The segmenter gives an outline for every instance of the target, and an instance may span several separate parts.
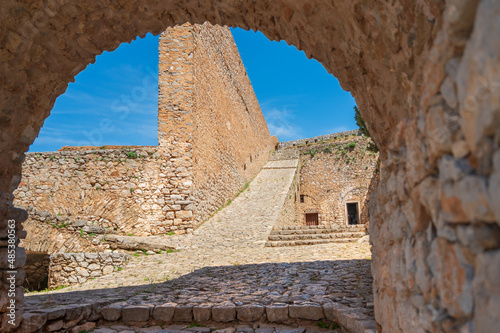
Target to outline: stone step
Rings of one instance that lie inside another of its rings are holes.
[[[169,303],[159,304],[129,304],[125,302],[97,301],[92,304],[70,304],[58,307],[52,307],[31,311],[25,311],[22,315],[22,332],[49,331],[60,331],[64,327],[65,332],[72,328],[71,332],[79,332],[93,330],[102,333],[113,333],[113,329],[95,327],[104,323],[98,319],[103,318],[105,323],[123,328],[123,325],[146,327],[153,325],[174,323],[178,326],[192,327],[195,322],[199,326],[212,325],[216,323],[237,323],[242,322],[248,324],[267,323],[271,324],[294,323],[300,323],[312,326],[316,323],[337,323],[343,332],[362,333],[376,333],[376,324],[374,318],[361,312],[362,308],[352,308],[339,303],[327,302],[321,304],[312,302],[297,304],[287,304],[283,303],[269,304],[252,303],[236,306],[231,302],[198,305]],[[267,332],[289,332],[304,333],[305,329],[295,327],[289,331],[280,325],[280,330],[267,330]],[[212,331],[204,327],[198,327],[192,331],[188,329],[184,331],[177,329],[169,332],[208,332]],[[253,333],[257,332],[248,327],[245,331],[241,330],[235,331]],[[132,326],[130,331],[135,331]]]
[[[314,225],[306,226],[308,225],[290,226],[285,226],[274,230],[295,230],[316,229],[332,229],[345,228],[349,229],[354,228],[354,229],[359,228],[363,228],[366,226],[363,224],[357,224],[351,225],[347,224],[335,224],[333,225]]]
[[[330,243],[346,243],[355,242],[359,240],[359,237],[355,238],[349,238],[327,239],[316,239],[306,240],[284,241],[268,241],[265,246],[268,247],[278,247],[295,246],[310,245],[314,245]]]
[[[287,241],[300,240],[323,239],[330,239],[353,238],[358,238],[362,237],[367,234],[364,232],[344,232],[340,233],[316,234],[308,234],[276,235],[269,235],[269,241],[282,241],[280,240]]]
[[[330,234],[334,233],[357,232],[364,232],[365,228],[364,227],[354,228],[350,228],[338,227],[340,228],[330,229],[308,229],[286,230],[273,230],[271,231],[271,235],[296,235],[317,234]]]

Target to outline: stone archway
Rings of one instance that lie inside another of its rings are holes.
[[[272,40],[286,40],[319,61],[354,95],[371,132],[382,152],[382,179],[375,199],[370,202],[376,320],[385,332],[448,331],[464,328],[486,331],[499,320],[495,305],[500,303],[500,289],[495,268],[500,266],[500,209],[499,88],[500,4],[494,0],[447,1],[446,3],[432,0],[379,2],[314,0],[306,3],[294,0],[268,1],[250,1],[108,0],[97,2],[69,0],[23,1],[7,0],[1,8],[0,92],[0,217],[0,268],[7,272],[8,219],[16,220],[17,237],[24,237],[21,224],[26,218],[26,213],[12,207],[12,193],[19,183],[23,155],[38,134],[57,97],[64,92],[69,82],[104,50],[113,50],[123,43],[150,32],[158,34],[168,26],[185,22],[200,23],[205,21],[260,30]],[[0,291],[2,322],[6,319],[7,274],[3,274],[4,286]],[[18,267],[23,265],[23,250],[17,248]],[[23,273],[19,269],[16,284],[22,285]],[[17,295],[20,303],[23,291],[18,286]]]

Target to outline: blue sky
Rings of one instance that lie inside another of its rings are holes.
[[[113,52],[105,52],[75,78],[75,82],[70,84],[65,94],[59,97],[39,136],[31,147],[29,151],[54,151],[66,145],[74,146],[85,145],[157,145],[157,103],[158,37],[148,34],[145,38],[136,40],[129,44],[123,44]],[[342,90],[336,78],[326,72],[322,65],[315,60],[308,60],[304,53],[283,42],[271,42],[260,32],[246,31],[238,28],[231,30],[271,133],[283,141],[293,140],[357,128],[354,119],[353,107],[355,102],[350,93]]]

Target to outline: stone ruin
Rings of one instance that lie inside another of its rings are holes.
[[[0,292],[2,326],[7,320],[8,270],[16,268],[14,288],[19,315],[22,311],[24,250],[16,246],[16,260],[11,267],[7,260],[9,227],[15,222],[16,243],[27,235],[21,224],[28,218],[27,211],[13,207],[13,193],[21,181],[21,167],[27,151],[48,116],[56,98],[64,92],[69,82],[102,52],[114,50],[120,45],[148,32],[159,34],[167,27],[187,22],[223,24],[261,31],[272,40],[286,40],[323,64],[355,98],[371,133],[381,151],[380,183],[369,204],[375,317],[380,332],[447,332],[462,331],[491,332],[499,321],[500,285],[498,280],[500,261],[500,136],[499,115],[500,3],[495,0],[406,1],[376,2],[315,0],[307,2],[293,0],[275,1],[170,1],[132,0],[20,2],[10,0],[3,3],[1,12],[0,115],[2,129],[0,137],[0,262],[3,283]]]

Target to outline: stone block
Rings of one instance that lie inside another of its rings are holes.
[[[121,318],[122,312],[123,304],[110,304],[102,309],[101,312],[103,316],[104,319],[108,321],[117,321]]]
[[[152,305],[125,305],[122,310],[122,321],[125,323],[145,322],[149,321],[152,308]]]
[[[173,320],[175,309],[177,305],[176,303],[167,303],[160,305],[156,306],[154,310],[153,311],[153,318],[156,320],[163,322],[169,322],[173,321]]]
[[[40,330],[47,321],[47,315],[43,313],[29,313],[29,312],[23,314],[21,328],[23,333],[31,333]]]
[[[241,321],[247,322],[260,321],[262,318],[264,314],[265,310],[264,306],[263,306],[259,304],[249,304],[245,305],[239,306],[236,308],[237,314],[237,319]]]
[[[212,305],[208,304],[201,304],[193,307],[193,315],[194,321],[198,323],[207,322],[210,320],[211,316],[211,311]]]
[[[180,304],[175,308],[173,320],[175,322],[191,322],[193,319],[193,309],[192,305],[186,304]]]
[[[106,275],[112,273],[114,269],[113,266],[109,265],[107,267],[106,265],[103,269],[103,275]]]
[[[289,320],[289,308],[288,304],[282,303],[277,303],[270,305],[266,306],[266,313],[268,321],[273,322],[283,322]]]
[[[175,213],[175,217],[179,219],[190,219],[194,216],[193,215],[192,211],[176,211]]]
[[[311,303],[306,303],[302,304],[295,304],[289,306],[289,316],[294,319],[317,320],[323,319],[324,317],[323,310],[321,306],[317,304]]]
[[[217,322],[230,322],[235,320],[236,316],[236,309],[234,303],[230,302],[223,302],[223,303],[215,305],[212,308],[212,319]]]
[[[65,307],[66,311],[65,317],[65,321],[72,321],[78,318],[82,315],[84,307],[86,307],[83,305],[74,304]]]
[[[95,329],[96,323],[94,322],[88,322],[81,325],[76,326],[72,328],[71,333],[75,333],[86,332],[91,331],[94,327]]]
[[[303,333],[305,332],[305,328],[301,328],[285,327],[276,327],[276,333]]]
[[[75,270],[76,275],[84,277],[88,277],[90,275],[87,270],[88,269],[86,269],[82,267],[76,267]]]
[[[47,331],[51,332],[55,331],[59,331],[63,326],[63,322],[62,320],[58,320],[46,325],[46,327]]]

